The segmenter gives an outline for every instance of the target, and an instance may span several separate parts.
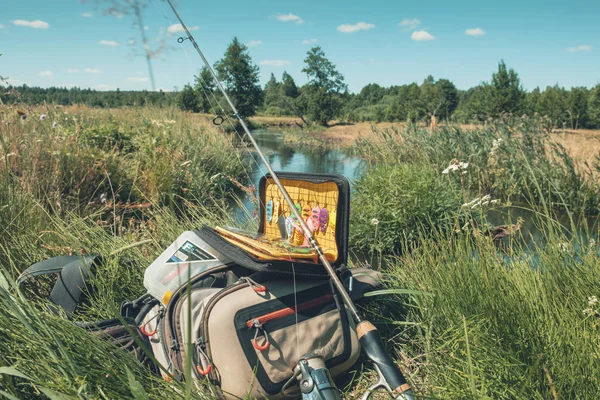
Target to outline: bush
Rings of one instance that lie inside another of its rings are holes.
[[[420,236],[449,231],[456,227],[462,227],[469,216],[461,211],[462,200],[460,186],[455,181],[426,165],[401,163],[396,165],[382,164],[370,170],[355,183],[353,196],[350,239],[353,246],[358,250],[378,253],[403,252],[413,246]]]

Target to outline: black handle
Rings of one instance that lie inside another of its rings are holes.
[[[362,321],[357,326],[357,332],[360,343],[367,357],[377,365],[386,382],[395,394],[412,393],[409,385],[399,369],[389,355],[386,350],[377,329],[368,321]]]

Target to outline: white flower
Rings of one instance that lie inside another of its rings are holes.
[[[45,114],[41,114],[40,117],[39,117],[41,121],[44,121],[46,119],[47,115]]]
[[[564,253],[568,251],[569,247],[569,244],[567,243],[559,243],[558,246],[559,250]]]
[[[52,128],[56,128],[58,125],[59,124],[55,121],[54,123],[53,121]]]
[[[372,226],[373,225],[377,225],[379,224],[379,220],[375,218],[374,217],[371,221]]]
[[[105,204],[106,202],[106,195],[105,193],[101,193],[100,196],[100,202],[101,204]]]
[[[462,171],[463,176],[466,172],[465,170],[468,168],[469,164],[470,163],[460,162],[454,158],[450,163],[447,168],[442,171],[443,174],[447,174],[452,171],[457,171],[462,170]]]
[[[595,296],[592,296],[588,297],[588,305],[591,306],[595,306],[598,302],[598,298]]]

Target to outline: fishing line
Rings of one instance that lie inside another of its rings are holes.
[[[244,141],[243,137],[232,122],[230,118],[223,118],[222,115],[229,115],[216,96],[214,92],[208,92],[205,88],[205,84],[208,88],[207,81],[203,79],[199,72],[197,77],[201,83],[200,86],[205,98],[208,100],[211,109],[215,115],[220,116],[229,123],[229,125],[246,149],[248,147]],[[189,63],[196,70],[200,71],[201,69],[189,56],[183,45],[184,40],[190,40],[190,35],[183,40],[177,40],[177,42]],[[155,0],[151,0],[154,6],[161,15],[167,24],[173,23],[173,19],[166,16],[164,10],[160,4],[157,5]],[[234,152],[243,168],[245,174],[254,185],[252,174],[248,172],[245,163],[238,152]],[[262,176],[266,174],[263,168],[253,155],[247,150],[253,162]],[[217,111],[220,107],[221,112]],[[212,95],[213,101],[210,100]],[[217,108],[214,103],[218,104]],[[218,84],[216,80],[214,84]],[[189,34],[186,27],[186,31]]]

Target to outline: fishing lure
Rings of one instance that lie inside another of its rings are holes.
[[[305,241],[304,235],[300,228],[295,226],[293,230],[292,243],[298,246],[302,245]]]
[[[267,203],[266,207],[265,211],[266,211],[267,222],[271,222],[273,215],[273,201],[272,199]]]
[[[280,201],[278,198],[276,201],[275,199],[274,206],[272,216],[272,222],[276,224],[278,220],[280,213]]]
[[[285,229],[287,236],[285,237],[292,239],[293,232],[294,228],[294,217],[290,216],[285,219]]]
[[[312,210],[312,213],[310,219],[312,220],[313,224],[313,231],[316,232],[319,230],[320,226],[320,211],[321,211],[320,207],[316,206],[314,206]]]
[[[319,213],[320,229],[322,233],[325,233],[326,231],[329,220],[329,213],[326,207],[322,207]]]
[[[307,220],[309,218],[311,210],[309,204],[306,204],[302,210],[302,216],[304,220]]]

